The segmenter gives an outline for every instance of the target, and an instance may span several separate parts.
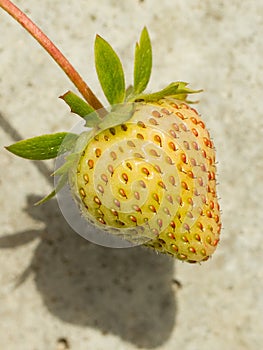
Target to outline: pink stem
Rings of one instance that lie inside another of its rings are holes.
[[[91,106],[96,110],[103,108],[103,106],[79,74],[61,52],[54,44],[42,31],[37,25],[33,22],[17,7],[9,0],[0,0],[0,6],[8,13],[28,31],[40,44],[50,55],[62,69],[66,74],[82,95],[89,104]]]

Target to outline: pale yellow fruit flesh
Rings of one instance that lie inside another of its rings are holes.
[[[170,254],[184,260],[191,262],[206,260],[214,251],[218,243],[221,225],[219,207],[216,194],[215,165],[215,151],[208,132],[196,111],[185,104],[173,99],[167,99],[154,103],[140,103],[131,119],[127,123],[103,131],[90,141],[83,151],[79,161],[76,182],[83,208],[88,219],[105,229],[112,229],[112,233],[125,232],[126,228],[134,231],[127,231],[127,238],[132,240],[142,234],[146,239],[145,244],[161,252]]]

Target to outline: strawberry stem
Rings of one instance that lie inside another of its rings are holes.
[[[89,104],[92,107],[96,110],[104,108],[104,107],[92,91],[79,74],[63,54],[32,20],[27,17],[25,13],[24,13],[9,0],[0,0],[0,6],[29,32],[49,54],[62,69],[66,74],[82,95]]]

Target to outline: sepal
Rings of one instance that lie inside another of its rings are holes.
[[[188,83],[182,82],[174,82],[170,84],[165,88],[157,92],[148,94],[139,94],[131,97],[130,101],[134,101],[136,102],[140,101],[151,102],[155,102],[163,98],[168,97],[173,97],[187,102],[187,98],[188,94],[192,94],[201,92],[204,90],[195,90],[187,88]]]
[[[96,36],[94,52],[95,50],[95,64],[97,73],[101,86],[106,97],[110,104],[111,105],[118,104],[123,102],[125,98],[125,81],[123,69],[121,62],[118,56],[109,43],[98,35]]]
[[[71,91],[69,91],[64,94],[65,95],[60,96],[61,99],[65,101],[70,108],[71,112],[76,114],[80,116],[80,117],[84,117],[89,114],[95,111],[94,110],[87,102],[86,102],[81,98],[75,94]]]
[[[36,206],[44,203],[53,198],[56,194],[58,192],[65,186],[68,180],[68,172],[66,172],[59,178],[58,183],[55,189],[50,193],[39,201],[34,204]]]
[[[43,160],[55,158],[57,157],[58,153],[63,153],[67,151],[72,148],[78,136],[73,133],[61,132],[59,133],[42,135],[24,140],[19,141],[9,146],[5,147],[7,150],[16,155],[30,160]],[[66,136],[67,138],[67,142],[63,142]],[[62,143],[63,147],[61,148]]]
[[[136,43],[135,51],[134,68],[134,94],[139,94],[143,92],[147,86],[150,78],[152,66],[152,48],[150,38],[145,26],[141,34],[139,43]]]

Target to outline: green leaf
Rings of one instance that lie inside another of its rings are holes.
[[[125,95],[125,83],[124,74],[121,62],[119,58],[109,43],[99,36],[97,34],[95,42],[95,62],[97,74],[101,85],[105,95],[111,105],[121,103],[124,101]]]
[[[77,135],[65,132],[61,132],[59,133],[43,135],[23,140],[6,147],[7,150],[16,155],[26,159],[35,160],[42,160],[54,158],[58,155],[58,152],[62,153],[65,152],[71,148],[77,139]],[[66,136],[67,138],[65,144],[63,142]],[[62,144],[62,149],[60,148]]]
[[[100,123],[102,119],[96,111],[88,104],[82,99],[81,98],[70,91],[68,91],[68,92],[61,96],[59,97],[62,99],[68,104],[71,109],[71,112],[76,114],[85,119],[86,120],[86,124],[84,124],[88,127],[93,127]]]
[[[85,116],[84,118],[86,121],[86,122],[85,126],[88,127],[94,127],[98,125],[102,120],[99,116],[98,113],[94,112],[92,113],[91,113]]]
[[[67,155],[65,159],[66,159],[65,163],[57,169],[50,175],[55,176],[59,176],[58,180],[57,185],[53,191],[36,203],[35,204],[35,205],[39,205],[44,203],[52,198],[65,186],[68,181],[68,178],[69,172],[73,167],[75,165],[79,158],[79,154],[77,153],[73,153],[68,155]]]
[[[202,90],[193,90],[185,87],[189,84],[188,83],[182,82],[174,82],[170,84],[165,88],[158,92],[149,94],[141,94],[134,96],[133,96],[132,100],[135,101],[139,101],[152,102],[157,101],[165,97],[174,97],[185,101],[187,97],[188,94],[198,93],[204,91]]]
[[[40,205],[44,203],[53,198],[56,194],[56,190],[54,189],[53,191],[46,196],[37,202],[33,204],[36,205],[34,206]]]
[[[151,43],[147,29],[146,30],[146,26],[142,31],[139,43],[136,43],[135,53],[134,72],[134,93],[139,94],[144,91],[149,81],[151,73],[152,65],[152,50]]]
[[[93,112],[94,112],[94,109],[82,99],[71,91],[68,91],[63,95],[59,97],[64,100],[67,103],[71,110],[71,112],[76,114],[82,117],[84,117]]]
[[[77,153],[73,153],[68,155],[65,158],[65,163],[54,171],[51,175],[54,176],[62,175],[68,172],[75,164],[79,158],[79,154]]]
[[[105,129],[113,127],[117,125],[123,124],[130,119],[134,112],[134,107],[135,107],[133,103],[123,103],[125,104],[114,105],[111,111],[103,120],[98,126],[100,130],[105,130]]]
[[[34,204],[36,206],[44,203],[53,198],[56,194],[57,193],[65,186],[68,180],[68,173],[65,173],[59,178],[58,183],[55,189],[50,193],[39,201]]]
[[[129,85],[126,89],[126,96],[125,100],[129,101],[128,100],[134,95],[134,89],[132,85]]]
[[[78,134],[70,133],[66,133],[66,135],[62,142],[57,154],[57,155],[62,154],[66,152],[71,151],[73,150],[77,141],[79,137],[79,135]]]

